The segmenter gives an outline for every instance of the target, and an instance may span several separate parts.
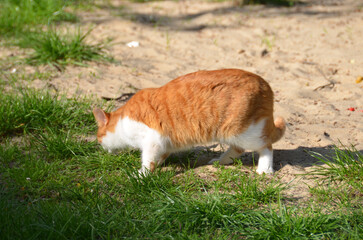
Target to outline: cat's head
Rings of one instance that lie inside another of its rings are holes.
[[[115,131],[115,127],[112,120],[112,114],[106,112],[101,109],[97,108],[93,108],[93,114],[97,122],[98,126],[97,135],[97,139],[104,149],[110,152],[116,150],[121,147],[117,145],[119,141],[117,141],[117,137]]]

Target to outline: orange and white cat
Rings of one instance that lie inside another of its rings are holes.
[[[140,173],[145,173],[152,171],[166,159],[170,153],[186,149],[198,144],[203,144],[211,142],[218,142],[230,145],[229,149],[218,159],[213,159],[209,163],[219,160],[220,164],[231,164],[233,158],[239,157],[245,149],[259,152],[259,160],[257,173],[273,173],[273,155],[272,144],[280,139],[283,135],[286,127],[283,118],[273,119],[273,93],[268,83],[260,77],[252,73],[236,69],[224,69],[212,71],[199,71],[179,77],[159,88],[144,89],[138,92],[123,106],[111,113],[107,113],[100,109],[94,108],[93,113],[98,123],[97,139],[105,149],[111,152],[126,147],[136,148],[142,150],[142,166]]]

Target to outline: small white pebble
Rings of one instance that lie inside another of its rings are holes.
[[[139,47],[139,42],[135,41],[132,41],[126,44],[128,47]]]

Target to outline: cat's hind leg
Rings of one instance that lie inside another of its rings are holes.
[[[259,155],[258,166],[256,172],[259,174],[265,173],[270,174],[274,173],[273,166],[273,152],[271,144],[270,146],[267,146],[258,151]]]
[[[240,157],[244,151],[245,150],[239,147],[233,146],[229,146],[231,147],[218,158],[214,159],[213,159],[208,162],[208,164],[212,164],[217,161],[219,161],[219,163],[223,165],[227,165],[233,163],[233,159],[236,158]]]

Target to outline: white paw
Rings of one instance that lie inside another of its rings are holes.
[[[140,178],[147,176],[149,173],[150,175],[150,170],[146,168],[142,168],[138,170],[138,177],[142,177]]]
[[[269,174],[273,174],[274,172],[274,170],[272,168],[262,169],[259,168],[255,171],[259,174],[264,174],[262,173]]]

